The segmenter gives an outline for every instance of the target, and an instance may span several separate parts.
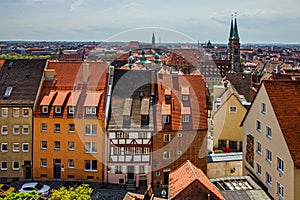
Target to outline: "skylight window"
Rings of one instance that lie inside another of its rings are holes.
[[[5,91],[5,93],[3,97],[5,98],[9,98],[11,94],[13,88],[11,87],[7,87]]]

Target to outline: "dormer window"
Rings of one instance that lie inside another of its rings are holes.
[[[163,103],[161,112],[162,118],[162,123],[163,125],[167,125],[171,123],[171,105],[169,104],[164,104]]]
[[[164,92],[165,97],[165,101],[170,101],[171,99],[171,89],[165,89],[165,94]]]
[[[165,124],[170,124],[170,116],[168,115],[163,115],[162,118],[162,123]]]
[[[75,113],[75,106],[71,106],[69,107],[68,108],[68,114],[70,115],[74,115]]]
[[[182,122],[185,123],[189,123],[190,121],[190,115],[182,115]]]
[[[189,87],[182,87],[181,89],[182,101],[184,102],[188,102],[189,101],[190,91],[189,92]]]
[[[183,101],[189,101],[189,95],[183,95],[182,98]]]
[[[61,114],[61,106],[55,106],[55,114]]]
[[[48,114],[48,106],[42,106],[42,113],[44,114]]]
[[[96,114],[96,107],[87,107],[85,108],[86,114],[90,115],[95,114]]]

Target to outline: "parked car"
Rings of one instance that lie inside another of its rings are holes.
[[[36,182],[29,182],[31,183],[26,183],[22,185],[21,189],[19,189],[19,192],[30,192],[34,190],[38,192],[40,195],[44,196],[48,196],[50,193],[50,186]]]
[[[0,197],[4,197],[11,193],[16,192],[16,189],[13,187],[9,185],[5,184],[0,184]]]

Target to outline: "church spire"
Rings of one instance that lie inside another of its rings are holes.
[[[233,33],[233,14],[231,20],[231,25],[230,30],[229,39],[232,39]]]
[[[237,19],[236,15],[238,14],[235,13],[234,28],[233,27],[232,39],[241,39],[239,37],[237,25]]]
[[[153,31],[152,40],[152,48],[155,48],[155,36]]]

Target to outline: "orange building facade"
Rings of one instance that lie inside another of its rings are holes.
[[[35,114],[34,121],[33,171],[33,180],[40,180],[54,179],[67,180],[71,179],[78,180],[103,181],[104,139],[105,130],[104,125],[104,117],[107,87],[106,63],[94,62],[90,63],[78,62],[49,62],[45,74],[45,78]]]

